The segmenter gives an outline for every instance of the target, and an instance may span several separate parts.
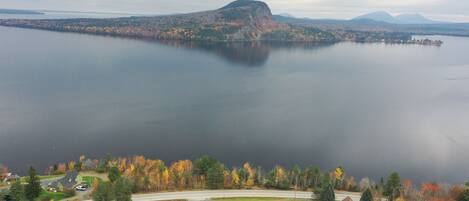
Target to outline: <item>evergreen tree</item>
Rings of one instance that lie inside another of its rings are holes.
[[[389,201],[393,201],[399,197],[400,195],[400,188],[401,186],[399,173],[394,172],[389,176],[384,188],[384,195],[387,196]]]
[[[24,188],[20,181],[16,181],[11,185],[8,196],[12,201],[22,201],[26,200],[24,189]]]
[[[319,196],[319,201],[335,201],[335,195],[334,190],[332,184],[329,183],[322,191]]]
[[[12,200],[9,194],[8,194],[4,192],[0,192],[0,201],[11,201]]]
[[[195,161],[194,164],[194,174],[202,176],[207,176],[208,174],[209,169],[210,169],[216,165],[220,164],[219,163],[217,160],[209,156],[205,155]]]
[[[27,199],[31,201],[34,201],[39,195],[42,189],[40,185],[40,180],[36,173],[36,170],[32,167],[30,167],[29,172],[29,176],[27,179],[27,183],[28,183],[25,187],[25,194]]]
[[[217,164],[208,170],[207,175],[207,187],[211,189],[219,189],[223,188],[224,184],[224,169],[222,165],[221,164]]]
[[[368,189],[364,191],[361,197],[360,201],[373,201],[373,197],[372,193],[370,189]]]
[[[93,201],[110,201],[114,200],[114,195],[112,187],[110,183],[108,182],[101,182],[93,194]]]
[[[118,180],[121,176],[121,172],[119,170],[116,166],[112,166],[114,167],[111,167],[109,173],[108,172],[108,177],[111,182],[112,183],[113,183]]]
[[[131,201],[132,187],[130,181],[124,178],[120,178],[115,182],[114,187],[115,200],[118,201]]]
[[[469,201],[469,190],[467,190],[463,192],[458,196],[457,201]]]

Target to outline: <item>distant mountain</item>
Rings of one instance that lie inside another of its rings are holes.
[[[294,18],[294,16],[288,13],[280,13],[276,15],[279,15],[277,16],[289,17]]]
[[[24,10],[8,9],[0,9],[0,14],[14,14],[31,15],[40,15],[45,14],[40,12],[29,10]]]
[[[444,22],[439,22],[431,20],[427,18],[420,14],[403,14],[395,16],[383,11],[378,11],[380,12],[375,12],[362,15],[355,18],[352,20],[367,19],[372,20],[380,22],[384,22],[394,24],[429,24],[446,23]]]
[[[438,22],[430,24],[400,24],[384,22],[365,18],[361,19],[343,20],[317,19],[295,18],[286,17],[278,15],[274,15],[273,20],[280,23],[284,23],[301,26],[309,26],[336,33],[340,33],[344,31],[357,33],[362,32],[372,32],[403,33],[407,33],[413,35],[441,35],[462,36],[469,37],[469,23],[452,23]]]
[[[395,17],[395,18],[399,23],[404,24],[430,24],[441,23],[429,19],[420,14],[402,14]]]
[[[382,11],[377,11],[379,12],[375,12],[362,15],[354,18],[353,20],[358,20],[367,19],[382,22],[393,23],[397,23],[397,21],[393,16],[386,12]]]

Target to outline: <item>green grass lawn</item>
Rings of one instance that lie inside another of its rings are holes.
[[[88,187],[91,187],[94,180],[96,178],[100,181],[102,181],[102,179],[98,177],[90,176],[82,176],[82,183],[84,183],[88,185]]]
[[[311,199],[296,199],[278,198],[266,198],[248,197],[244,198],[244,197],[242,198],[216,198],[211,200],[218,201],[308,201]]]
[[[57,179],[62,177],[66,175],[65,174],[62,174],[58,175],[40,175],[38,176],[40,180],[54,179],[57,178]],[[20,180],[22,183],[26,183],[26,181],[27,177],[25,176],[23,177],[21,177]]]
[[[58,201],[63,199],[65,198],[65,194],[63,192],[59,192],[53,193],[55,192],[42,191],[38,199],[39,200],[43,200],[48,196],[54,200],[54,201]]]

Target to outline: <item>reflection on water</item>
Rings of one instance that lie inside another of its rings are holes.
[[[268,59],[271,51],[278,49],[286,49],[299,48],[313,50],[328,47],[333,44],[323,43],[320,44],[316,43],[284,42],[244,42],[222,43],[218,43],[190,41],[158,41],[156,42],[170,46],[201,50],[215,54],[234,64],[251,67],[263,66]]]

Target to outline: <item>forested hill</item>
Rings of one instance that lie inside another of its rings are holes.
[[[72,19],[26,20],[16,19],[0,20],[0,25],[60,31],[132,37],[158,39],[224,41],[298,41],[321,42],[330,42],[339,40],[331,33],[310,27],[292,26],[281,23],[277,23],[272,20],[272,14],[268,5],[263,2],[251,0],[237,0],[219,9],[208,11],[186,14],[163,16],[139,17],[116,18],[110,19]]]

